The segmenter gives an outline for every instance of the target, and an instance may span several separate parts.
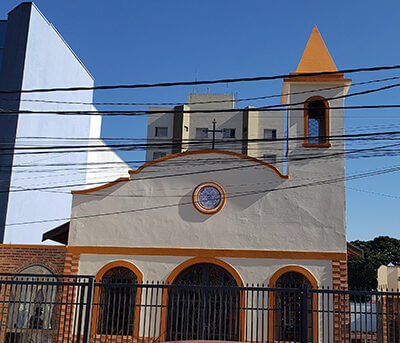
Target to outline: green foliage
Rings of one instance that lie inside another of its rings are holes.
[[[387,265],[391,263],[395,265],[400,265],[400,240],[386,236],[381,236],[369,241],[361,241],[357,240],[350,243],[364,250],[364,258],[360,257],[354,257],[348,261],[349,287],[351,289],[364,289],[373,290],[377,288],[377,269],[382,265]]]

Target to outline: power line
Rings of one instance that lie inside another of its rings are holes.
[[[277,188],[249,191],[227,196],[228,199],[240,197],[260,194],[268,192],[284,191],[285,190],[296,189],[304,187],[318,186],[323,185],[368,177],[400,171],[400,166],[390,168],[377,171],[354,175],[347,177],[346,176],[337,178],[313,182],[297,185],[295,185]],[[67,221],[79,219],[83,219],[106,216],[140,212],[151,210],[181,206],[192,204],[192,201],[179,204],[169,204],[151,207],[136,209],[119,211],[78,216],[73,216],[66,218],[48,219],[5,224],[6,226],[10,226],[34,224],[59,221]]]
[[[208,173],[213,172],[218,172],[237,169],[241,169],[255,167],[260,167],[256,164],[252,164],[250,165],[238,166],[226,168],[212,169],[198,171],[186,172],[178,174],[157,175],[153,176],[141,177],[136,177],[132,180],[139,180],[158,179],[174,177]],[[289,161],[294,161],[309,160],[323,158],[330,158],[339,156],[343,156],[345,154],[353,154],[361,152],[372,151],[386,148],[391,147],[400,146],[400,143],[396,144],[392,144],[383,146],[368,148],[360,149],[356,149],[349,152],[339,152],[333,153],[329,155],[320,155],[300,157],[294,157]],[[0,193],[14,192],[29,191],[37,191],[51,189],[68,188],[86,186],[97,185],[103,182],[98,181],[98,182],[61,185],[43,187],[37,188],[33,188],[18,190],[0,190]]]
[[[147,137],[140,138],[118,137],[71,137],[49,136],[19,136],[15,138],[18,140],[28,140],[32,139],[37,140],[35,139],[42,140],[64,140],[68,141],[72,140],[83,141],[88,141],[92,140],[97,141],[143,141],[164,141],[160,138],[145,138]],[[330,131],[350,131],[363,130],[385,128],[391,128],[395,126],[400,126],[400,124],[386,124],[382,125],[377,124],[373,125],[366,125],[346,127],[341,127]],[[6,142],[8,141],[0,138],[0,144],[7,144],[2,142]],[[14,142],[14,139],[7,142]]]
[[[357,68],[345,69],[334,71],[319,72],[311,73],[285,74],[269,76],[246,77],[240,78],[232,78],[211,80],[193,81],[168,82],[160,83],[134,84],[128,84],[110,85],[87,87],[65,87],[67,88],[60,87],[35,89],[15,90],[1,90],[0,94],[40,93],[46,92],[69,91],[101,90],[118,89],[127,89],[150,88],[162,87],[185,86],[208,84],[233,83],[242,82],[248,82],[263,81],[281,79],[293,79],[301,77],[307,77],[327,75],[333,75],[337,74],[365,72],[400,69],[400,65],[394,65],[392,66],[381,66]]]
[[[114,116],[119,116],[124,115],[135,116],[157,114],[173,114],[178,112],[175,110],[147,110],[125,111],[120,110],[106,111],[75,111],[63,110],[51,111],[11,110],[4,110],[0,113],[3,115],[14,114],[45,114],[68,115],[91,115]],[[287,104],[281,104],[241,109],[207,109],[185,110],[179,110],[178,113],[213,113],[211,114],[245,111],[253,112],[254,111],[262,112],[277,111],[283,111],[282,108],[287,107],[290,111],[299,110],[303,112],[304,108],[294,108],[291,106],[304,105],[310,103],[310,100],[300,102]],[[363,91],[333,97],[323,99],[328,101],[373,93],[395,88],[400,86],[400,83],[390,85]],[[330,106],[329,109],[365,109],[388,108],[399,108],[400,104],[395,104],[393,105],[372,105],[350,106]]]
[[[68,101],[49,100],[41,99],[18,99],[0,98],[0,100],[15,102],[34,102],[56,104],[90,105],[134,106],[176,106],[185,105],[185,102],[112,102],[90,102]],[[311,90],[276,94],[264,96],[242,98],[231,100],[213,100],[205,101],[191,102],[190,105],[208,104],[225,103],[240,102],[258,100],[262,100],[274,98],[279,98],[283,96],[287,96],[305,94],[323,91],[343,88],[342,84],[341,86],[337,86],[325,87]],[[374,83],[390,81],[400,79],[397,75],[396,77],[392,77],[372,80],[355,83],[351,85],[352,87]]]
[[[206,146],[212,143],[208,138],[207,140],[200,140],[169,142],[158,143],[124,144],[113,144],[108,146],[100,145],[77,145],[33,146],[0,147],[0,151],[9,151],[9,153],[0,153],[0,156],[12,154],[15,155],[24,155],[31,154],[36,155],[49,153],[53,154],[58,153],[72,153],[89,151],[100,152],[109,151],[109,147],[115,150],[164,149],[172,148],[180,144],[191,146]],[[329,140],[333,141],[338,140],[369,139],[372,137],[382,137],[395,136],[400,135],[400,131],[386,131],[388,132],[350,134],[344,135],[316,136],[286,137],[274,139],[274,140],[262,138],[256,139],[223,139],[215,140],[215,144],[220,147],[232,145],[236,145],[239,143],[265,143],[272,144],[280,142],[296,141],[314,138],[316,141],[325,140],[323,141]],[[35,150],[29,153],[27,150]],[[16,150],[20,152],[12,153]],[[56,150],[50,152],[48,150]]]

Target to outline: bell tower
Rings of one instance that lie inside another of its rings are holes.
[[[337,72],[336,66],[316,26],[314,26],[311,34],[295,73],[290,74],[296,77],[291,77],[284,80],[281,103],[287,105],[287,129],[288,141],[286,154],[288,162],[288,171],[290,175],[297,174],[324,173],[344,175],[344,154],[337,154],[333,157],[329,157],[335,152],[344,152],[344,140],[332,140],[331,135],[342,135],[344,131],[344,109],[331,109],[331,107],[341,107],[345,104],[343,96],[347,94],[351,81],[350,79],[345,79],[343,73],[315,75],[301,75],[306,73]]]

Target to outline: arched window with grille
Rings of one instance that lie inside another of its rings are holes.
[[[273,308],[273,315],[270,321],[270,334],[272,340],[277,341],[297,342],[301,341],[301,324],[302,302],[302,290],[305,288],[311,289],[316,287],[317,283],[314,277],[309,272],[302,268],[298,267],[287,267],[278,271],[271,279],[271,286],[275,288],[270,306]],[[314,295],[309,291],[307,299],[307,303],[308,323],[307,327],[309,340],[313,343],[315,334],[314,331],[316,323],[316,313],[314,310]]]
[[[306,100],[304,107],[304,138],[303,147],[330,147],[329,136],[329,106],[327,101],[322,97],[314,96]]]
[[[96,334],[105,335],[120,335],[135,336],[135,324],[138,318],[137,304],[140,294],[136,285],[142,281],[142,274],[136,270],[137,268],[126,262],[119,266],[117,261],[111,265],[114,267],[106,266],[98,273],[96,278],[98,285],[95,294],[95,303],[96,309],[94,316],[96,330]]]
[[[190,266],[183,270],[175,279],[172,284],[177,287],[172,287],[168,293],[166,328],[166,341],[192,340],[218,340],[235,341],[240,340],[240,291],[234,286],[238,286],[237,282],[230,272],[221,266],[210,263],[199,263]],[[211,286],[226,286],[229,288],[211,287]],[[191,287],[194,285],[198,287]]]

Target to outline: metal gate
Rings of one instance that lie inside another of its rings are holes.
[[[93,277],[77,276],[49,275],[17,274],[2,274],[0,278],[0,321],[1,325],[0,342],[9,343],[23,343],[88,342],[93,288]]]
[[[356,291],[331,289],[293,288],[254,286],[169,285],[160,282],[146,283],[95,283],[92,276],[35,275],[31,274],[0,274],[0,342],[9,343],[87,343],[91,342],[148,343],[182,340],[206,340],[254,342],[339,343],[398,343],[400,339],[400,292]]]

